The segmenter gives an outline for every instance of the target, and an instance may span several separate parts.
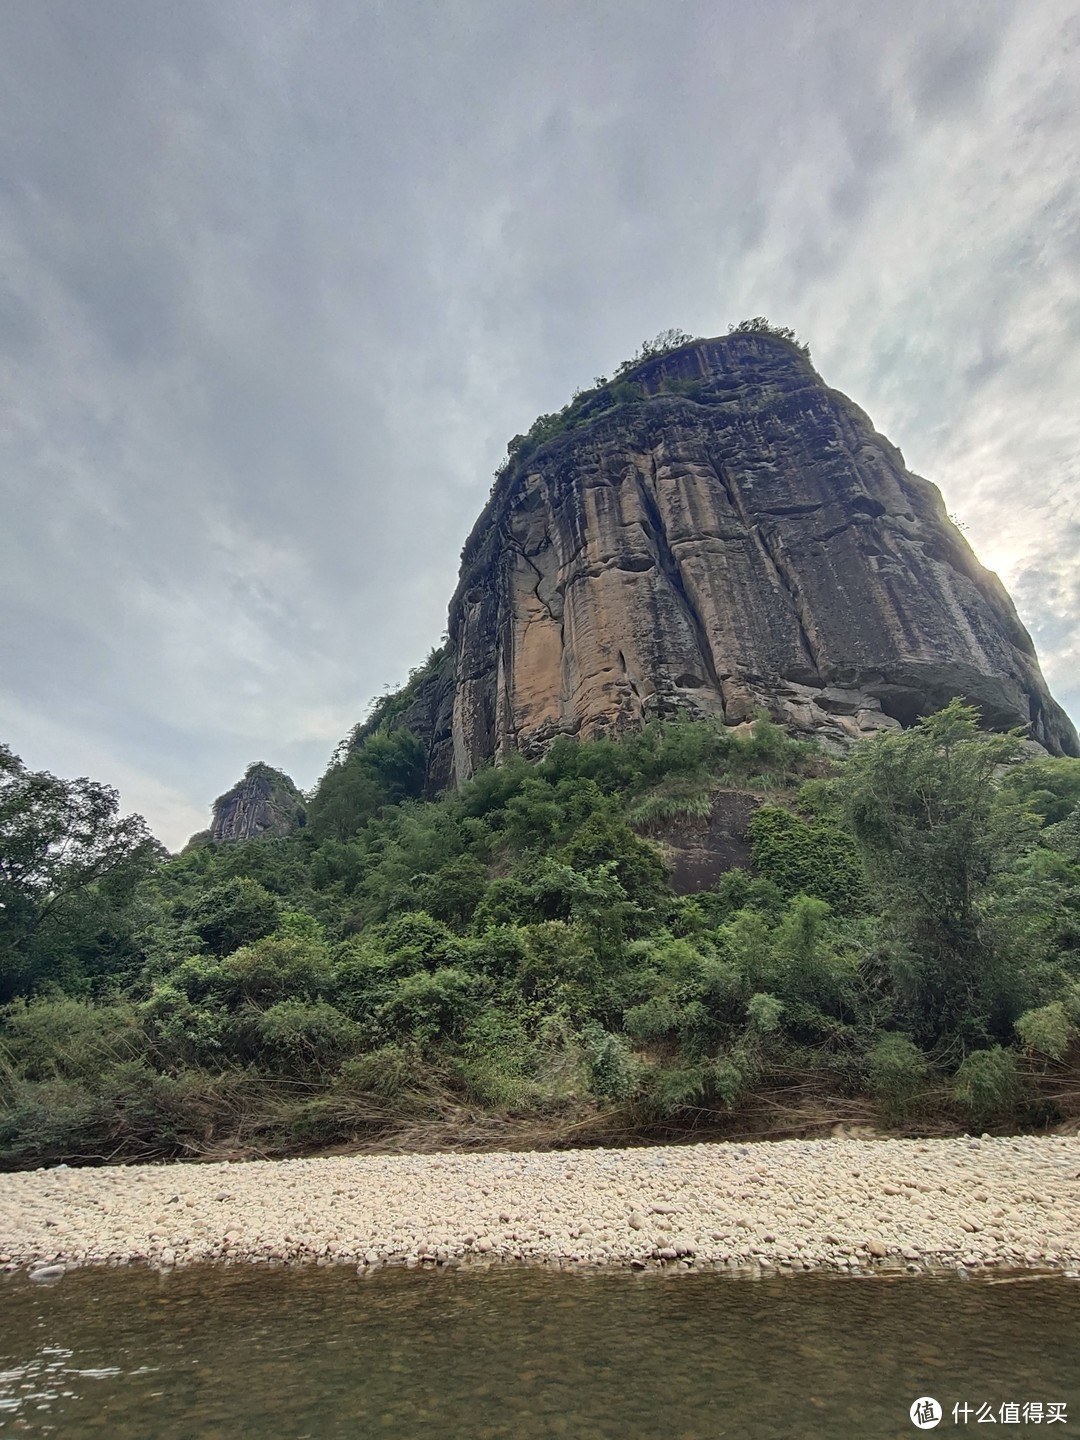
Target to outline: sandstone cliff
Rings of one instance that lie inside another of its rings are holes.
[[[214,842],[234,841],[287,835],[305,825],[306,811],[303,797],[291,779],[282,772],[259,761],[248,767],[243,778],[229,791],[214,802],[212,823],[206,838]]]
[[[556,436],[504,470],[464,549],[459,585],[450,606],[448,658],[419,688],[407,720],[427,740],[432,791],[468,777],[486,762],[515,750],[534,756],[559,732],[595,737],[681,710],[738,724],[762,707],[790,729],[836,742],[907,724],[959,694],[979,706],[988,727],[1022,726],[1052,753],[1080,754],[1076,730],[1046,688],[1030,638],[998,578],[982,567],[947,514],[937,487],[906,470],[901,454],[848,398],[828,388],[797,346],[765,334],[737,334],[693,343],[644,363],[576,406]]]

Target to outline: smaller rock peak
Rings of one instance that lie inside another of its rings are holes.
[[[289,776],[262,761],[257,761],[248,766],[242,779],[213,803],[213,817],[208,837],[211,842],[235,841],[288,835],[306,824],[306,808],[303,796]]]

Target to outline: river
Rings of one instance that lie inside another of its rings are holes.
[[[269,1269],[237,1266],[156,1273],[141,1269],[79,1270],[48,1286],[16,1275],[0,1278],[0,1434],[122,1440],[290,1440],[364,1437],[490,1440],[571,1437],[575,1440],[816,1440],[914,1435],[908,1409],[918,1397],[933,1397],[943,1409],[941,1433],[991,1423],[979,1414],[1028,1434],[1063,1413],[1069,1426],[1080,1427],[1080,1283],[1053,1276],[843,1278],[813,1275],[752,1281],[710,1274],[574,1274],[531,1268],[427,1272],[386,1269],[362,1278],[347,1268]]]

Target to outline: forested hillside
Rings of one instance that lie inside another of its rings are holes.
[[[307,827],[285,837],[218,844],[201,841],[170,859],[106,787],[31,773],[6,749],[0,756],[0,1160],[7,1168],[76,1160],[280,1153],[335,1145],[496,1143],[506,1136],[553,1144],[720,1128],[731,1134],[794,1133],[848,1117],[915,1131],[1054,1124],[1080,1110],[1080,760],[1023,757],[1023,740],[979,731],[975,712],[957,702],[909,730],[861,742],[840,762],[762,720],[733,730],[707,722],[654,722],[624,741],[556,742],[540,764],[511,760],[435,801],[423,801],[424,752],[410,732],[376,725],[338,755],[309,805]],[[733,869],[700,894],[675,895],[657,834],[673,816],[708,814],[714,794],[733,789],[763,797],[750,824],[751,870]]]

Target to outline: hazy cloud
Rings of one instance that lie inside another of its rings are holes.
[[[758,312],[801,332],[827,382],[849,393],[943,492],[981,556],[1012,588],[1058,695],[1079,715],[1080,452],[1080,194],[1074,137],[1080,87],[1077,16],[1070,2],[909,4],[604,0],[399,0],[348,7],[300,0],[48,0],[0,11],[0,350],[6,524],[0,533],[0,725],[30,764],[112,781],[171,846],[205,823],[206,805],[259,756],[311,785],[347,727],[439,639],[462,545],[508,438],[671,324],[709,335]]]

